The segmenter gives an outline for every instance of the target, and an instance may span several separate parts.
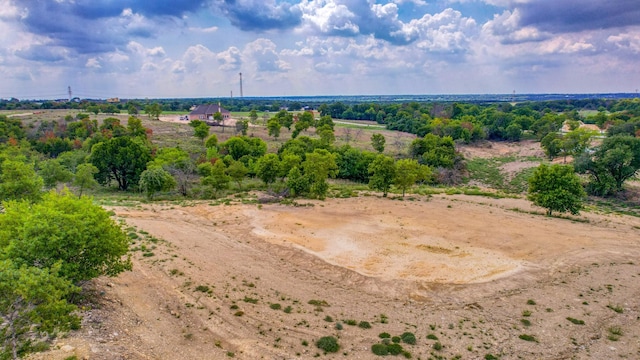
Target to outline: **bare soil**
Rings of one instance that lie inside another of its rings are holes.
[[[35,359],[63,359],[72,355],[88,359],[278,359],[309,359],[323,353],[314,344],[321,336],[338,336],[341,349],[326,358],[375,359],[370,346],[380,341],[377,334],[386,332],[396,336],[408,331],[417,335],[417,345],[401,344],[417,359],[440,358],[483,359],[489,354],[505,359],[567,359],[640,358],[640,265],[640,218],[587,212],[575,221],[533,214],[528,201],[516,199],[491,199],[456,195],[391,199],[363,194],[358,198],[303,201],[297,206],[233,202],[229,205],[193,202],[113,207],[116,214],[142,236],[134,245],[134,270],[113,278],[99,279],[94,285],[93,305],[85,311],[84,328],[59,340],[52,351],[31,357]],[[428,335],[435,335],[443,347],[437,351]],[[371,329],[346,324],[369,321]],[[535,341],[522,340],[520,335],[531,335]],[[344,329],[335,329],[338,321]]]

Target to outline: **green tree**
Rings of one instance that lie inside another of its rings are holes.
[[[417,181],[425,179],[430,176],[431,172],[430,168],[419,164],[415,159],[401,159],[396,162],[396,166],[395,177],[393,182],[396,187],[402,191],[402,195],[404,198],[406,190],[412,187]]]
[[[206,123],[202,122],[199,122],[194,128],[194,136],[195,136],[203,141],[209,136],[209,131],[210,131],[209,127]]]
[[[172,175],[161,167],[151,167],[142,172],[140,176],[139,185],[140,189],[147,195],[147,199],[151,200],[154,194],[158,192],[172,190],[176,185],[176,181]]]
[[[82,197],[83,192],[85,189],[89,189],[93,188],[98,185],[98,184],[94,177],[99,171],[93,164],[89,163],[85,163],[77,166],[76,172],[73,180],[73,184],[78,188],[79,192],[78,196]]]
[[[130,116],[127,123],[127,129],[129,136],[136,137],[141,137],[146,138],[147,130],[142,124],[141,120],[139,118],[132,116]]]
[[[129,240],[124,231],[110,217],[109,213],[99,206],[94,204],[92,199],[86,197],[78,198],[66,191],[61,194],[50,192],[45,194],[42,201],[32,204],[25,202],[10,202],[5,204],[5,213],[0,215],[0,248],[4,248],[4,252],[1,256],[12,260],[19,265],[35,266],[43,268],[52,268],[56,263],[60,265],[60,275],[76,284],[103,275],[114,276],[132,267],[129,258],[123,258],[128,252]]]
[[[237,161],[233,161],[229,166],[226,171],[233,181],[235,181],[239,189],[242,189],[242,182],[249,171],[245,165],[241,162]]]
[[[157,151],[155,159],[147,165],[147,168],[159,167],[162,168],[170,173],[176,181],[176,184],[181,195],[187,196],[190,187],[195,174],[195,167],[188,153],[178,147],[173,147],[169,148],[162,148]],[[216,135],[212,135],[207,141],[211,140]]]
[[[18,267],[10,260],[0,260],[0,342],[2,346],[0,350],[0,359],[17,359],[30,351],[30,345],[39,340],[46,340],[46,336],[52,336],[59,331],[66,331],[79,326],[79,318],[72,313],[76,308],[64,300],[70,295],[78,291],[69,281],[58,276],[59,266],[55,264],[52,269],[22,266]]]
[[[279,137],[281,129],[281,125],[279,121],[277,119],[273,118],[272,119],[268,121],[267,126],[268,131],[268,135],[273,137],[275,141]]]
[[[147,147],[135,141],[128,137],[117,137],[94,145],[90,157],[90,161],[99,171],[96,175],[96,179],[102,184],[108,184],[113,178],[117,181],[119,189],[125,191],[133,184],[134,185],[138,183],[140,175],[146,168],[147,163],[151,160],[150,152]]]
[[[283,109],[278,112],[274,117],[281,125],[291,131],[291,127],[293,123],[293,114],[292,114],[287,111]]]
[[[24,200],[35,201],[39,200],[42,194],[42,188],[44,183],[42,178],[37,175],[32,164],[27,163],[17,160],[4,160],[0,167],[0,202],[4,201],[26,199]]]
[[[552,132],[543,137],[541,141],[541,145],[547,156],[552,159],[559,155],[561,151],[562,144],[562,140],[561,136],[554,132]]]
[[[213,192],[213,197],[217,199],[218,191],[228,188],[231,179],[226,173],[226,168],[224,162],[218,159],[213,165],[210,163],[204,163],[198,166],[198,170],[203,177],[201,181],[203,185],[209,186]]]
[[[236,122],[236,134],[240,133],[241,134],[246,137],[249,126],[249,124],[247,120],[239,120],[237,121]]]
[[[279,157],[275,154],[266,154],[257,161],[256,168],[256,173],[257,177],[261,179],[267,186],[272,183],[277,179],[280,172],[280,166],[281,166]]]
[[[562,212],[569,212],[573,214],[578,214],[582,206],[582,202],[585,195],[586,195],[578,177],[575,173],[572,166],[562,165],[549,165],[542,164],[537,168],[532,176],[529,180],[529,193],[528,197],[535,205],[543,207],[547,209],[547,215],[551,216],[553,211]]]
[[[210,148],[217,147],[218,145],[218,139],[216,135],[217,134],[211,134],[213,135],[209,136],[205,142],[205,147]]]
[[[73,174],[68,170],[56,159],[49,159],[41,163],[39,173],[43,180],[44,184],[47,188],[51,188],[55,187],[59,183],[64,183],[69,181],[73,178]]]
[[[621,190],[623,185],[626,180],[634,176],[640,168],[640,138],[636,138],[628,135],[616,135],[605,139],[603,143],[597,148],[593,155],[589,154],[584,154],[576,160],[575,164],[576,170],[580,173],[588,174],[590,178],[590,182],[586,189],[592,194],[595,195],[605,196]]]
[[[321,199],[324,199],[328,190],[328,185],[327,180],[329,177],[334,178],[338,173],[339,169],[336,162],[336,154],[331,153],[325,149],[316,149],[311,153],[307,153],[305,161],[302,164],[304,171],[304,175],[309,178],[310,186],[309,191],[311,195]]]
[[[162,113],[162,106],[158,103],[154,103],[146,106],[145,107],[145,113],[150,117],[152,117],[156,119],[159,119],[159,117]]]
[[[396,169],[394,161],[391,157],[379,154],[369,166],[369,171],[370,175],[369,182],[369,187],[375,190],[383,191],[383,197],[386,197],[389,190],[394,181],[396,173]]]
[[[250,112],[249,117],[251,121],[251,123],[255,124],[257,122],[258,116],[257,111],[254,109],[253,108]]]
[[[287,179],[286,184],[291,196],[300,196],[305,194],[309,192],[310,188],[310,184],[309,177],[303,175],[298,166],[294,166],[287,174]]]
[[[379,153],[383,153],[384,152],[386,140],[384,136],[381,134],[376,133],[371,136],[371,144],[375,151]]]
[[[582,128],[578,128],[578,129],[571,131],[565,135],[561,140],[560,147],[560,152],[564,157],[564,162],[566,162],[566,156],[572,156],[576,157],[580,155],[587,149],[590,144],[591,140],[597,133],[597,132]]]

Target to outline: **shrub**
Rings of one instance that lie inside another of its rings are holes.
[[[277,303],[272,303],[271,305],[270,303],[270,308],[274,310],[280,310],[281,308],[281,304]]]
[[[195,290],[200,292],[207,293],[211,290],[210,289],[208,286],[204,285],[200,285],[196,287]]]
[[[328,315],[323,319],[327,322],[332,322],[334,321],[332,317]]]
[[[385,332],[378,334],[379,338],[383,339],[387,338],[391,338],[391,335],[389,333]]]
[[[384,356],[388,354],[388,349],[387,345],[379,343],[375,344],[374,344],[371,349],[374,354],[380,356]]]
[[[443,347],[443,345],[438,341],[433,344],[433,349],[437,351],[440,351]]]
[[[527,304],[530,305],[536,305],[536,303],[533,299],[529,299],[528,301],[527,299]]]
[[[414,334],[410,332],[405,332],[400,336],[403,342],[411,345],[415,345],[416,343],[416,338]]]
[[[335,325],[335,327],[337,330],[341,330],[343,329],[343,325],[339,322],[338,321]]]
[[[567,317],[566,319],[574,324],[579,325],[583,325],[586,323],[582,320],[576,319],[571,317]]]
[[[399,343],[401,342],[401,338],[398,336],[393,336],[391,339],[393,343]]]
[[[519,338],[526,341],[534,342],[538,342],[538,340],[532,335],[525,334],[521,334],[520,336],[519,334]]]
[[[362,321],[358,324],[358,328],[359,327],[363,329],[370,329],[371,327],[370,323],[366,321]]]
[[[531,326],[531,321],[527,319],[522,319],[520,320],[523,325],[526,326]]]
[[[292,310],[293,310],[291,306],[288,306],[284,308],[283,311],[288,314],[292,312]]]
[[[344,320],[344,323],[348,325],[353,326],[357,325],[357,321],[352,319],[346,319],[348,320]]]
[[[616,312],[617,313],[623,313],[624,311],[623,307],[619,305],[612,305],[610,304],[606,307]]]
[[[387,346],[388,353],[392,355],[398,355],[402,353],[403,351],[403,349],[401,345],[397,343],[393,343],[388,345]]]
[[[322,300],[313,300],[313,299],[308,301],[308,304],[316,306],[325,307],[329,307],[330,305],[326,302],[328,301]]]
[[[434,340],[438,340],[438,337],[434,334],[429,334],[425,337],[427,337],[427,339]]]
[[[336,338],[332,336],[326,336],[321,338],[316,342],[316,346],[320,349],[327,353],[334,353],[339,351],[340,347]]]

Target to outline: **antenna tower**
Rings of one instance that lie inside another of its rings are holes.
[[[72,99],[72,91],[70,86],[68,86],[68,89],[69,103]]]
[[[243,93],[242,78],[242,73],[239,73],[240,85],[240,95],[241,99],[243,97]]]

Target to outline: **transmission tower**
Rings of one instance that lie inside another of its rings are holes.
[[[242,73],[239,73],[240,85],[240,96],[242,99],[243,95],[243,91],[242,78]]]
[[[68,92],[69,102],[71,102],[72,98],[72,91],[70,86],[68,86]]]

